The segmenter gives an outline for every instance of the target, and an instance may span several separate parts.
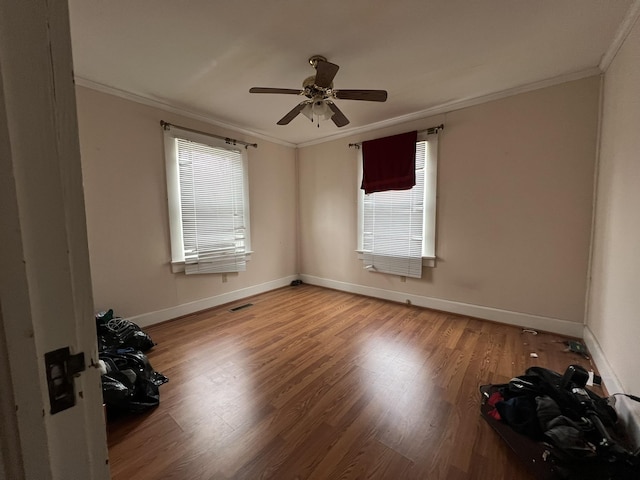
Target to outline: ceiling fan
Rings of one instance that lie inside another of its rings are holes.
[[[315,55],[309,58],[309,62],[316,70],[316,74],[305,79],[301,90],[295,89],[260,87],[254,87],[250,89],[250,93],[269,93],[302,95],[308,98],[296,106],[277,122],[278,125],[288,125],[298,114],[302,113],[313,121],[314,114],[318,119],[331,119],[337,127],[344,127],[349,121],[332,99],[358,100],[384,102],[387,98],[387,92],[383,90],[338,90],[333,88],[333,80],[339,69],[338,65],[328,62],[324,56]]]

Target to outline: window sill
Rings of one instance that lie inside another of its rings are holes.
[[[171,261],[170,264],[172,273],[184,273],[185,271],[185,262],[183,261]],[[246,253],[246,260],[247,262],[251,260],[251,256],[253,252],[254,251],[250,251]]]
[[[436,263],[437,257],[422,257],[422,266],[425,267],[434,268],[436,267]],[[364,254],[365,252],[361,250],[356,250],[358,257],[359,260],[364,260]]]

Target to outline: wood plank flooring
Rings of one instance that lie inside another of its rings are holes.
[[[254,305],[231,313],[228,305],[144,329],[158,345],[147,353],[153,368],[169,376],[170,382],[160,387],[161,405],[147,414],[108,419],[108,440],[112,478],[116,480],[201,479],[465,479],[531,479],[524,466],[480,416],[479,385],[506,382],[535,364],[561,372],[571,363],[593,368],[581,355],[565,352],[564,337],[548,333],[528,334],[518,328],[306,285],[300,285],[258,295],[237,303]]]

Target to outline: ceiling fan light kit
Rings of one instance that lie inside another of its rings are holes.
[[[384,102],[387,98],[387,92],[383,90],[334,90],[333,81],[339,69],[338,65],[328,62],[324,56],[314,55],[308,59],[310,65],[316,69],[316,74],[305,79],[301,90],[282,88],[260,87],[252,87],[249,93],[292,94],[304,96],[308,98],[297,105],[276,123],[280,125],[288,125],[300,112],[313,122],[314,116],[318,121],[331,119],[337,127],[342,127],[350,123],[347,118],[333,101],[333,99],[356,100]]]
[[[304,115],[312,121],[313,121],[314,116],[318,118],[318,120],[327,120],[331,118],[334,114],[324,99],[314,99],[312,103],[307,103],[301,112]]]

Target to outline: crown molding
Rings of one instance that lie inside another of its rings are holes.
[[[599,67],[602,72],[606,72],[611,63],[632,29],[636,22],[640,16],[640,0],[635,0],[629,8],[612,42],[600,61]]]
[[[158,109],[173,113],[209,124],[230,130],[236,133],[247,135],[277,144],[293,148],[297,145],[235,125],[224,122],[210,116],[173,105],[171,103],[136,94],[90,80],[79,76],[75,76],[75,84],[79,86],[121,98]]]
[[[334,135],[311,141],[298,144],[299,148],[315,145],[388,127],[458,110],[465,108],[540,89],[601,74],[601,70],[597,66],[587,69],[555,77],[513,88],[481,96],[450,102],[409,114],[360,127],[347,130]]]
[[[207,115],[195,112],[160,101],[92,81],[82,77],[75,77],[76,85],[80,86],[170,112],[247,135],[292,148],[300,148],[324,143],[344,138],[433,116],[528,92],[600,74],[602,73],[599,67],[592,67],[584,70],[554,77],[540,81],[489,94],[446,103],[398,117],[355,128],[344,130],[338,133],[314,140],[297,144],[292,143],[231,124],[226,123]],[[636,0],[639,5],[640,0]]]

